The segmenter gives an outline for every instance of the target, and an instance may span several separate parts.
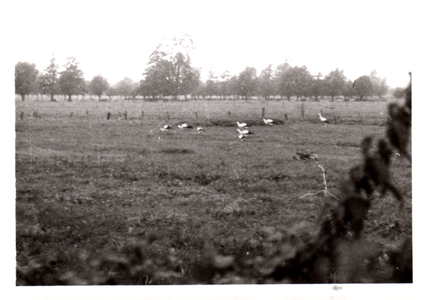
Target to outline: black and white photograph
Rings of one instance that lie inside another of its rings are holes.
[[[16,294],[29,299],[361,299],[415,299],[421,295],[414,293],[415,249],[422,242],[412,232],[422,235],[414,220],[426,196],[413,189],[416,175],[412,161],[420,161],[413,133],[421,128],[413,125],[412,87],[420,84],[417,39],[423,38],[417,18],[424,7],[415,1],[84,1],[12,1],[3,4],[3,31],[8,31],[7,77],[11,87],[5,97],[11,153],[8,157],[8,215],[14,217],[5,227],[12,232],[7,261],[13,271],[6,276]],[[415,97],[416,108],[426,100]],[[367,296],[358,293],[368,288]]]

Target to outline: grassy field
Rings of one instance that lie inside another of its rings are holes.
[[[180,102],[112,101],[20,101],[16,102],[16,210],[17,262],[24,272],[40,264],[47,264],[64,276],[75,278],[72,284],[105,283],[105,278],[93,279],[94,268],[107,277],[118,273],[117,266],[122,257],[144,256],[144,273],[126,284],[173,284],[203,282],[203,275],[193,266],[203,261],[209,248],[224,259],[231,257],[257,258],[266,252],[266,232],[304,228],[313,232],[317,231],[318,217],[324,205],[334,199],[323,194],[307,195],[325,189],[320,165],[325,169],[328,192],[340,199],[340,184],[350,168],[360,160],[360,141],[367,135],[383,137],[387,118],[387,101],[347,102],[229,101],[184,101]],[[412,233],[412,172],[409,162],[396,156],[393,160],[393,181],[404,194],[405,207],[401,211],[392,196],[380,197],[373,202],[363,235],[382,249],[397,249],[401,245],[403,237]],[[242,141],[237,138],[235,121],[248,122],[255,134]],[[175,125],[183,122],[204,126],[205,133],[178,130]],[[282,120],[284,125],[266,126],[262,124],[262,107],[266,117]],[[317,160],[300,160],[293,158],[298,151],[317,154]],[[33,284],[56,284],[56,279],[46,276],[34,280]],[[338,124],[319,125],[318,112]],[[158,127],[167,123],[176,127],[169,132],[161,132]],[[143,249],[142,254],[134,249],[136,244]],[[32,284],[20,281],[19,275],[17,284]],[[114,261],[109,265],[101,262]],[[107,120],[108,111],[112,117]]]

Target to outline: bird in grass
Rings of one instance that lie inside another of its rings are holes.
[[[271,125],[269,126],[275,125],[279,124],[278,123],[271,119],[263,119],[263,120],[266,125]]]
[[[326,123],[330,123],[329,120],[323,117],[322,117],[321,113],[317,114],[319,115],[320,121],[324,124],[325,124],[326,127]]]
[[[160,128],[161,131],[168,131],[172,129],[172,126],[171,126],[167,124]]]
[[[193,126],[189,125],[185,123],[183,123],[176,126],[180,129],[193,129]]]
[[[239,135],[249,135],[254,134],[253,132],[248,129],[244,129],[242,130],[238,128],[237,130],[239,133]]]
[[[245,122],[241,123],[237,121],[237,123],[236,121],[237,125],[240,129],[244,128],[248,126],[247,123],[243,123]]]
[[[238,137],[241,141],[242,140],[246,138],[247,138],[247,136],[243,134],[239,134]]]
[[[198,128],[196,129],[198,133],[203,133],[204,131],[204,129],[203,128],[199,126],[200,127],[196,127]]]

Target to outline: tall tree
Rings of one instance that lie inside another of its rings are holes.
[[[108,91],[107,89],[106,94],[110,99],[111,100],[113,96],[117,96],[118,94],[115,86],[109,86]]]
[[[107,79],[101,76],[101,75],[97,75],[90,81],[89,85],[89,89],[92,94],[98,96],[98,99],[101,99],[102,94],[108,90],[109,89],[109,85]]]
[[[258,82],[257,81],[256,69],[253,67],[249,67],[249,66],[245,68],[245,70],[240,73],[238,77],[238,94],[248,100],[248,98],[256,94]]]
[[[240,87],[239,80],[237,75],[235,75],[231,77],[228,82],[228,92],[230,96],[234,96],[234,98],[235,98],[239,97],[240,93]]]
[[[291,97],[293,93],[293,92],[291,88],[291,80],[287,77],[289,77],[289,72],[291,68],[290,64],[286,61],[286,62],[282,64],[277,66],[275,72],[274,76],[275,80],[276,90],[280,96],[285,97],[286,97],[289,101]]]
[[[389,88],[388,87],[386,83],[386,78],[380,79],[382,78],[377,77],[377,71],[374,69],[370,74],[370,76],[369,77],[373,86],[373,95],[379,98],[381,98],[385,95],[387,94]]]
[[[289,87],[292,91],[293,95],[297,96],[297,102],[300,97],[304,96],[305,97],[309,96],[312,84],[313,84],[313,79],[306,66],[300,67],[295,66],[295,67],[290,68],[286,74],[285,79],[288,83]]]
[[[275,94],[274,88],[273,73],[272,66],[271,63],[268,67],[262,70],[258,79],[258,84],[259,82],[258,88],[258,92],[260,96],[267,100],[270,96]]]
[[[67,63],[64,65],[65,69],[61,74],[59,80],[60,87],[63,94],[68,96],[68,101],[72,101],[71,96],[81,94],[84,84],[83,72],[79,69],[78,64],[74,57],[67,57]]]
[[[322,96],[326,94],[325,81],[325,79],[321,79],[321,77],[323,77],[321,73],[318,73],[318,75],[312,75],[314,80],[313,81],[312,87],[311,90],[311,95],[315,97],[315,101],[317,101],[320,99],[318,98],[321,94]]]
[[[373,85],[371,81],[369,76],[363,75],[365,76],[361,76],[355,80],[354,85],[354,93],[360,100],[364,100],[366,98],[373,95]]]
[[[124,79],[119,82],[115,85],[118,95],[121,96],[126,99],[130,97],[132,95],[132,91],[134,88],[134,84],[133,80],[127,77],[124,78]]]
[[[200,83],[200,70],[192,67],[188,67],[190,68],[184,68],[182,71],[182,81],[180,85],[179,86],[179,94],[184,95],[184,96],[186,100],[188,94],[192,95],[193,91],[197,90],[198,86]]]
[[[155,98],[158,95],[172,95],[175,99],[179,95],[188,95],[199,84],[200,72],[192,67],[189,53],[193,48],[191,39],[187,34],[181,37],[173,38],[171,42],[165,45],[160,43],[150,56],[148,65],[144,73],[144,81],[143,88]]]
[[[131,99],[136,99],[136,95],[137,96],[142,94],[141,90],[141,86],[140,86],[139,82],[133,82],[132,87],[132,89],[130,95],[133,98]]]
[[[42,93],[42,94],[46,94],[51,96],[51,101],[55,101],[54,96],[59,93],[60,86],[59,88],[58,70],[58,66],[56,62],[55,57],[52,55],[49,66],[45,69],[45,73],[40,76],[40,83],[39,88]]]
[[[20,95],[23,101],[25,100],[25,96],[36,90],[37,76],[39,72],[36,68],[36,64],[31,64],[27,62],[18,62],[15,66],[15,93]]]
[[[347,101],[349,101],[351,97],[353,97],[355,95],[354,86],[354,82],[350,80],[348,80],[345,84],[343,91],[344,100]]]
[[[230,72],[227,70],[220,75],[220,78],[218,82],[218,90],[219,96],[223,99],[225,99],[226,96],[230,96],[231,95],[230,92],[229,83],[231,76],[230,77]]]
[[[325,91],[328,96],[330,96],[332,101],[333,101],[335,96],[342,95],[347,79],[344,75],[344,71],[337,68],[336,70],[332,71],[326,76],[324,80],[325,86]]]
[[[204,94],[208,96],[210,98],[212,98],[212,96],[220,94],[217,88],[218,86],[217,81],[217,77],[212,70],[211,71],[210,69],[208,78],[204,86],[205,89]]]

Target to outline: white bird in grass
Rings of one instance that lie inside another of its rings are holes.
[[[242,140],[246,138],[247,136],[243,134],[239,134],[238,137],[241,141]]]
[[[263,120],[266,125],[271,125],[269,126],[273,125],[277,125],[277,124],[274,120],[270,119],[263,119]]]
[[[320,121],[324,124],[325,124],[326,127],[326,123],[330,123],[329,120],[323,117],[322,117],[321,113],[317,114],[319,115]]]
[[[193,126],[189,125],[185,123],[181,124],[176,126],[180,129],[193,129]]]
[[[238,126],[240,129],[244,128],[248,126],[247,123],[241,123],[237,121],[238,122],[236,122]]]
[[[204,129],[203,128],[199,126],[198,128],[197,126],[197,130],[199,134],[200,133],[204,132]]]
[[[167,124],[160,128],[161,131],[168,131],[173,128],[169,125]]]
[[[240,135],[247,135],[254,134],[253,132],[247,129],[241,130],[242,129],[237,129],[237,131],[238,131]]]

